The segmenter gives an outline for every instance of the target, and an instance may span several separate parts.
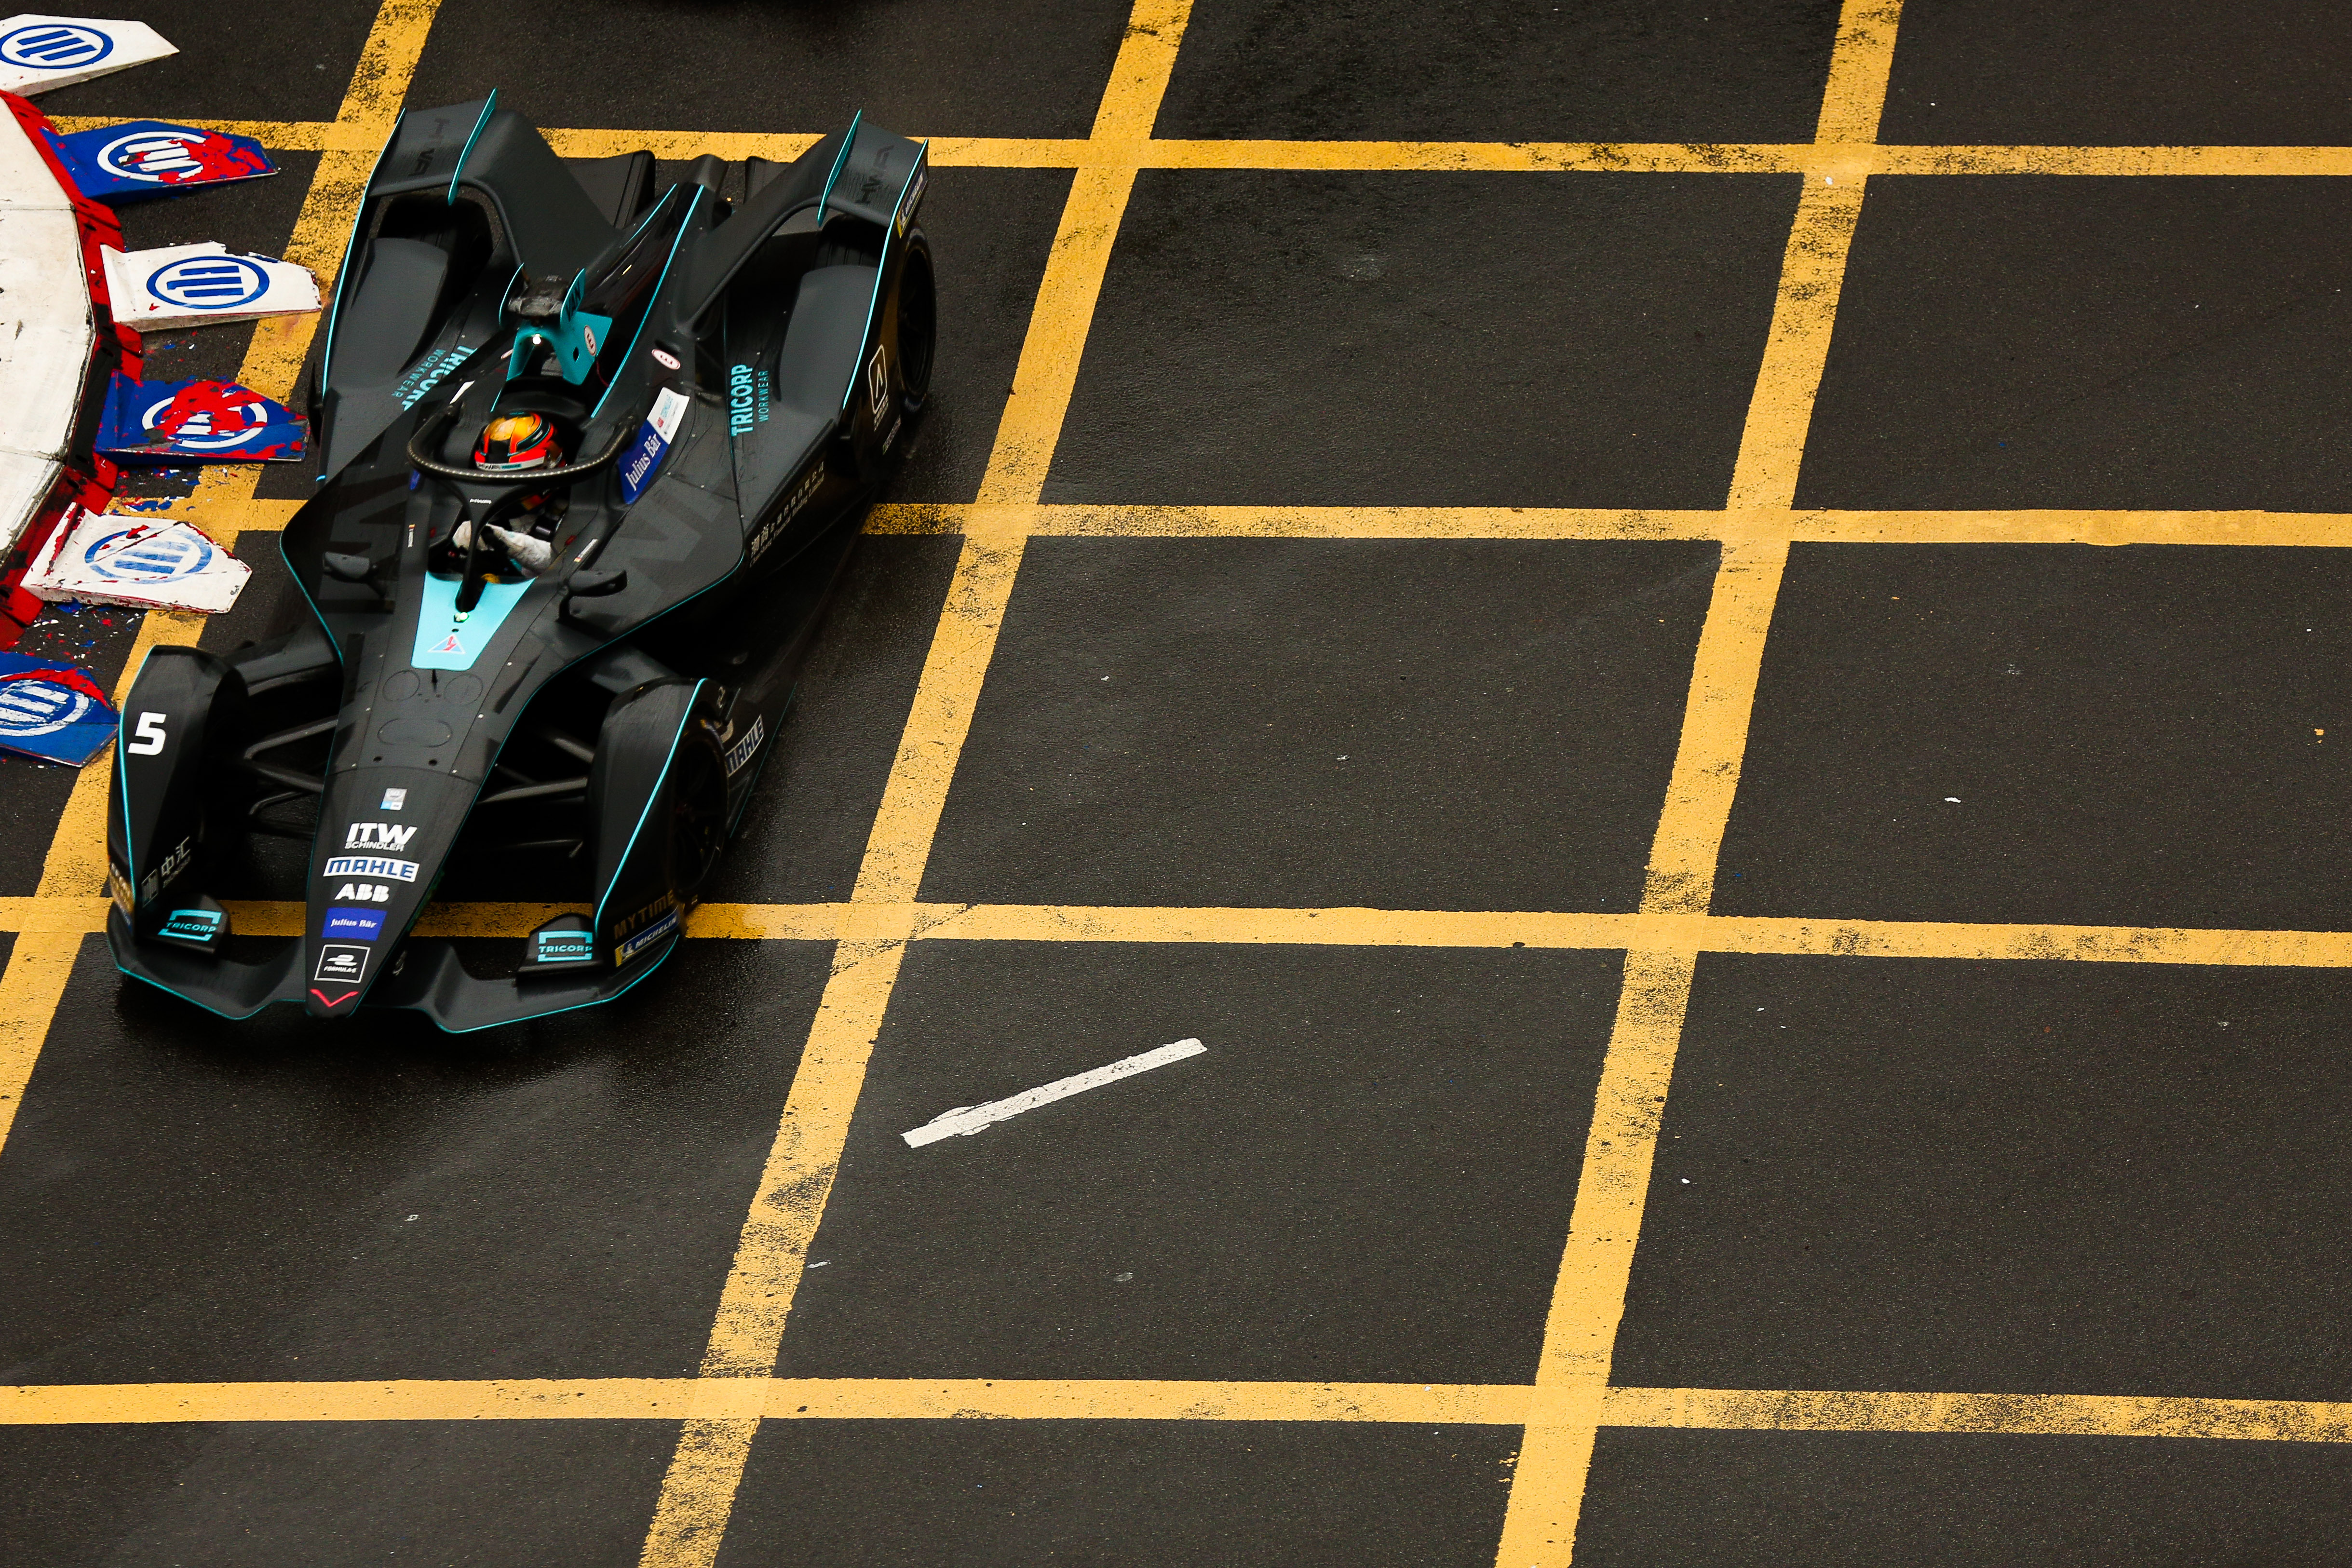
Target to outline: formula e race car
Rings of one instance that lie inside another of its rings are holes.
[[[728,166],[707,155],[656,195],[649,153],[567,163],[497,99],[404,115],[373,170],[334,300],[312,407],[322,486],[283,532],[284,559],[314,613],[299,630],[227,655],[156,647],[123,705],[109,827],[110,949],[121,970],[232,1018],[288,1000],[321,1017],[351,1017],[363,1005],[417,1009],[446,1029],[467,1030],[607,1001],[644,978],[672,950],[775,742],[811,631],[869,505],[927,395],[935,335],[933,266],[916,216],[927,180],[925,147],[856,121],[788,164],[749,160],[740,200],[721,199]],[[409,932],[446,874],[490,868],[505,892],[576,907],[530,933],[514,965]],[[299,937],[237,936],[216,892],[252,872],[268,835],[309,841]]]

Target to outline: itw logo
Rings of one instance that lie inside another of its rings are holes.
[[[349,825],[345,848],[362,848],[398,851],[404,849],[418,829],[413,826],[361,822]]]

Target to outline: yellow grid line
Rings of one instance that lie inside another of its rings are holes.
[[[1570,1563],[1645,1205],[1654,1157],[1697,956],[1686,942],[1647,940],[1627,950],[1620,1001],[1601,1073],[1560,1268],[1548,1316],[1536,1381],[1572,1410],[1574,1417],[1529,1427],[1513,1479],[1496,1562],[1499,1568],[1547,1568]],[[1703,915],[1711,902],[1717,861],[1736,791],[1767,637],[1790,545],[1787,537],[1725,538],[1709,610],[1697,644],[1678,747],[1648,863],[1641,911],[1651,916]],[[1782,509],[1791,504],[1865,183],[1862,174],[1832,172],[1843,160],[1828,158],[1806,177],[1793,217],[1773,314],[1731,481],[1729,507]],[[1901,0],[1845,0],[1816,132],[1827,152],[1874,141],[1890,68]]]
[[[912,931],[908,913],[1023,555],[1023,533],[1006,538],[967,534],[860,868],[832,970],[735,1255],[700,1371],[712,1383],[772,1373],[810,1242],[822,1217],[874,1044]],[[1189,14],[1191,0],[1137,0],[1092,127],[1095,142],[1130,153],[1127,166],[1077,170],[1060,221],[980,493],[982,503],[1014,509],[1035,506],[1065,416],[1103,277],[1137,173],[1130,152],[1150,135]],[[641,1557],[646,1568],[706,1568],[715,1560],[759,1421],[713,1409],[687,1420]]]
[[[1493,1425],[1537,1429],[1587,1422],[1586,1403],[1538,1385],[1022,1379],[806,1379],[749,1377],[719,1381],[697,1378],[405,1380],[26,1385],[0,1387],[0,1426],[161,1423],[624,1420],[685,1421],[691,1410],[720,1408],[733,1420],[1094,1420]],[[2134,1395],[1610,1387],[1598,1397],[1596,1426],[1632,1428],[2095,1436],[2312,1443],[2352,1443],[2352,1403]]]
[[[877,901],[803,904],[706,903],[690,911],[685,935],[697,941],[862,941],[883,930],[895,941],[1327,945],[1658,951],[1855,958],[2161,964],[2217,967],[2352,968],[2352,931],[1729,916],[1711,913],[1399,910],[1363,908],[1166,907],[890,903]],[[430,904],[415,924],[420,936],[519,939],[564,910],[555,902]],[[0,931],[32,937],[87,935],[105,930],[106,899],[18,898],[0,898]],[[262,936],[299,935],[305,907],[290,900],[226,902],[239,933]]]
[[[2352,513],[2082,509],[1882,510],[1743,506],[1699,510],[1610,508],[1219,505],[1059,503],[1024,505],[992,502],[888,502],[874,508],[864,528],[869,534],[918,536],[1211,538],[1223,537],[1418,540],[1713,540],[1751,544],[1790,543],[2189,545],[2336,548],[2352,545]],[[220,537],[281,531],[303,504],[298,500],[251,499],[204,491],[152,508],[154,515],[184,518]]]
[[[1540,1428],[1586,1421],[1583,1403],[1538,1385],[1109,1380],[689,1378],[405,1380],[23,1385],[0,1387],[0,1426],[156,1423],[622,1420],[685,1421],[692,1410],[721,1407],[732,1420],[1097,1420],[1493,1425]],[[1599,1397],[1597,1426],[1616,1427],[2084,1436],[2322,1443],[2352,1442],[2352,1403],[2115,1395],[1611,1387]]]
[[[1147,139],[1132,149],[1106,147],[1094,139],[931,136],[931,160],[939,167],[1057,168],[1118,167],[1362,172],[1748,174],[1849,173],[1861,175],[2260,176],[2341,177],[2352,174],[2352,145],[2189,145],[1886,144],[1832,136],[1800,143],[1685,143],[1272,139]],[[685,161],[707,153],[732,161],[755,156],[788,162],[822,138],[819,132],[708,132],[614,128],[548,128],[542,132],[561,155],[583,159],[644,150],[667,160]],[[275,152],[376,152],[383,140],[345,122],[199,119],[182,123],[255,139]],[[58,115],[51,122],[68,133],[121,123],[121,117]]]

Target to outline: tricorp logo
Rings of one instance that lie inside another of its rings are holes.
[[[730,366],[729,398],[730,436],[740,437],[750,432],[755,421],[755,403],[751,366],[743,364]]]
[[[160,534],[142,526],[107,535],[87,548],[83,564],[96,575],[108,580],[152,584],[170,581],[202,572],[213,561],[214,546],[191,530]]]
[[[24,26],[0,37],[0,61],[23,68],[42,70],[60,70],[87,65],[110,55],[115,42],[110,35],[87,25],[56,22],[44,22]]]
[[[157,269],[146,281],[145,291],[160,301],[189,310],[226,310],[241,306],[259,298],[268,289],[268,274],[257,264],[243,258],[223,255],[187,258]]]
[[[39,679],[21,679],[0,684],[0,738],[19,739],[53,733],[80,721],[92,709],[91,698],[63,684]]]

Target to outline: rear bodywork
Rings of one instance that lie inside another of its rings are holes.
[[[314,413],[321,488],[283,532],[284,558],[313,612],[306,625],[230,655],[157,648],[125,703],[109,833],[111,950],[123,972],[232,1017],[285,1000],[333,1018],[367,1005],[414,1008],[450,1029],[471,1029],[609,1000],[657,966],[740,816],[784,716],[810,629],[928,385],[934,307],[929,247],[915,219],[927,174],[921,146],[856,122],[788,165],[751,162],[731,203],[726,165],[706,157],[663,190],[646,153],[571,165],[494,99],[404,116],[374,170],[332,306]],[[495,883],[501,865],[562,910],[482,974],[411,926],[453,868]],[[309,842],[299,938],[241,938],[215,892],[222,874],[250,875],[256,835]],[[472,471],[471,441],[492,417],[522,409],[544,414],[565,437],[563,466],[521,481]],[[487,525],[533,520],[554,561],[535,574],[492,543]]]

